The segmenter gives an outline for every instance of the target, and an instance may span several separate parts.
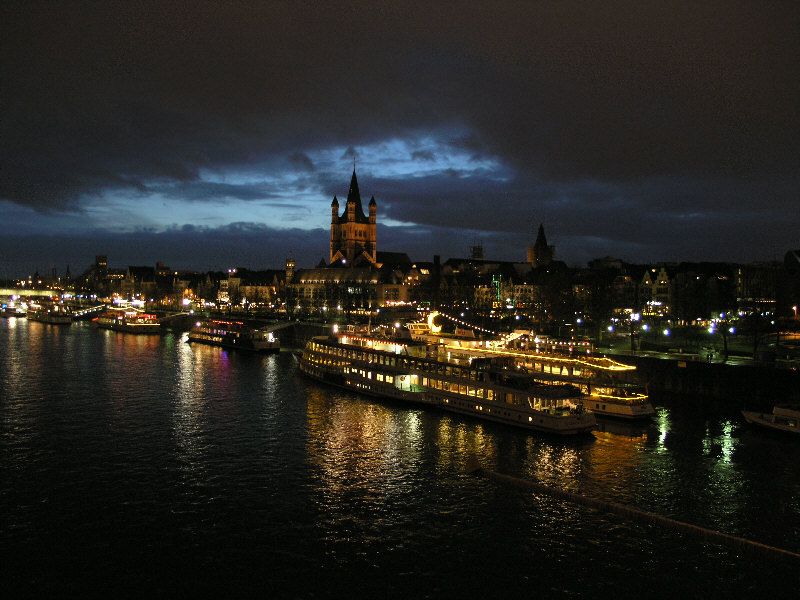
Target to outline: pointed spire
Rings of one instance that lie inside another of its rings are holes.
[[[537,237],[535,244],[537,247],[546,248],[547,246],[547,242],[543,228],[543,224],[540,224]]]
[[[360,194],[358,186],[357,178],[355,168],[352,175],[349,191],[347,202],[356,201],[360,202]]]
[[[347,199],[348,208],[352,204],[354,205],[355,213],[355,222],[369,222],[363,210],[358,184],[356,173],[354,168]]]

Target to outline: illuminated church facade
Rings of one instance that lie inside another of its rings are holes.
[[[354,167],[346,203],[341,216],[339,212],[340,207],[337,197],[334,196],[331,207],[330,263],[340,262],[351,265],[367,262],[374,265],[377,259],[376,240],[376,225],[377,205],[373,196],[370,201],[368,207],[368,215],[364,213],[356,174]]]

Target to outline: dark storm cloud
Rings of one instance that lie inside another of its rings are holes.
[[[342,161],[357,156],[359,147],[420,132],[449,129],[458,133],[447,142],[478,162],[491,156],[508,171],[500,178],[490,173],[467,174],[457,164],[438,176],[375,181],[371,191],[392,218],[406,222],[524,234],[542,220],[555,225],[566,240],[586,239],[593,227],[609,227],[599,238],[617,239],[623,249],[633,228],[618,225],[636,219],[653,227],[689,214],[732,214],[719,223],[732,223],[758,205],[767,211],[748,218],[768,228],[770,215],[796,211],[800,137],[799,14],[796,2],[413,3],[274,3],[144,3],[4,3],[0,108],[0,199],[42,210],[79,208],[81,199],[113,190],[135,194],[160,189],[189,200],[267,198],[268,191],[250,183],[209,184],[200,176],[205,170],[282,169],[300,173],[302,186],[318,185],[340,195],[347,183],[319,171],[314,151],[346,146]],[[440,152],[421,148],[410,154],[421,165],[438,158]],[[741,235],[743,230],[730,226],[705,231],[705,235]],[[631,216],[609,213],[624,206]],[[687,220],[698,227],[705,216]]]
[[[314,171],[315,168],[313,162],[306,154],[299,152],[295,152],[290,155],[289,160],[292,165],[296,168],[300,170],[310,171]]]
[[[276,229],[257,223],[233,223],[223,227],[214,228],[186,225],[159,232],[143,230],[121,234],[112,234],[102,231],[73,236],[55,234],[18,236],[14,234],[0,236],[0,279],[32,275],[37,271],[43,274],[55,269],[62,277],[68,265],[73,276],[83,273],[94,261],[95,254],[106,254],[111,268],[124,268],[131,265],[154,265],[161,260],[173,269],[205,271],[242,267],[255,269],[282,268],[291,252],[301,266],[312,266],[327,256],[326,243],[328,232],[322,230]],[[15,250],[23,243],[29,250],[21,257]],[[310,239],[321,240],[319,244],[308,243]],[[209,254],[208,247],[213,247],[213,254]]]
[[[433,161],[435,158],[435,154],[431,151],[423,150],[413,152],[411,156],[412,160],[425,161]]]
[[[523,177],[497,181],[453,177],[447,172],[411,181],[384,179],[374,181],[373,186],[384,191],[379,200],[379,211],[389,219],[406,223],[412,214],[414,222],[434,229],[445,224],[453,229],[480,230],[484,236],[502,236],[505,243],[496,245],[497,255],[516,260],[524,260],[524,248],[535,240],[539,224],[543,222],[551,238],[571,260],[586,260],[607,254],[614,254],[632,262],[671,259],[691,260],[701,256],[707,259],[747,262],[783,254],[788,240],[796,240],[800,225],[800,210],[791,210],[797,203],[797,182],[790,178],[775,180],[766,195],[759,183],[728,178],[657,178],[616,183],[585,182],[563,183]]]
[[[344,160],[351,159],[357,156],[357,152],[354,146],[348,146],[345,151],[341,154],[340,159]]]

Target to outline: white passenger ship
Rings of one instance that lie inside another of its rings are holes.
[[[583,409],[582,396],[574,386],[541,384],[530,377],[514,370],[498,368],[489,360],[478,358],[466,362],[440,352],[440,346],[416,342],[404,331],[405,337],[374,336],[366,332],[351,331],[313,338],[306,345],[300,361],[300,371],[320,381],[372,395],[439,407],[446,410],[537,431],[566,435],[588,432],[595,427],[595,416]]]

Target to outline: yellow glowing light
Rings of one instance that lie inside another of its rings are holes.
[[[434,311],[429,314],[428,319],[428,325],[430,329],[433,334],[437,334],[441,332],[441,326],[435,325],[434,321],[435,317],[439,315],[438,311]]]

